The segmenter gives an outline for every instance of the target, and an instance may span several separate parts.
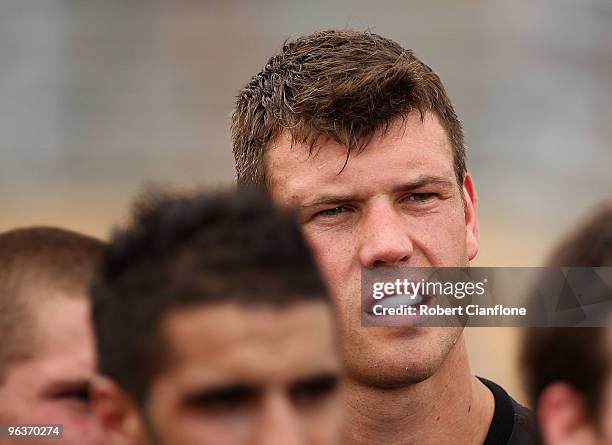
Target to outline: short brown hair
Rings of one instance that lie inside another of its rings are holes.
[[[91,237],[57,228],[35,227],[12,230],[0,234],[0,331],[2,335],[0,346],[0,383],[9,366],[31,357],[33,351],[34,329],[32,311],[41,297],[38,293],[28,292],[34,287],[42,287],[46,290],[59,291],[68,297],[87,298],[89,282],[92,278],[98,260],[104,247],[104,243]],[[54,292],[44,292],[45,299]]]
[[[521,358],[527,389],[531,402],[535,407],[541,394],[548,385],[558,381],[567,383],[583,396],[592,415],[596,416],[601,404],[601,398],[606,377],[610,371],[608,360],[603,359],[606,355],[605,340],[606,328],[585,328],[531,328],[525,331],[521,353]],[[553,267],[605,267],[612,266],[612,203],[608,203],[571,233],[553,252],[547,264]]]
[[[462,126],[439,77],[410,50],[404,49],[396,42],[369,32],[329,30],[309,35],[285,43],[280,53],[271,57],[266,65],[239,93],[232,119],[231,130],[238,185],[242,187],[268,188],[264,154],[267,145],[285,131],[289,132],[293,141],[310,144],[311,149],[319,137],[323,136],[347,147],[347,161],[351,151],[363,149],[378,130],[385,131],[392,122],[416,110],[424,117],[425,112],[433,112],[446,130],[453,149],[454,168],[458,183],[462,185],[466,169],[464,140]]]

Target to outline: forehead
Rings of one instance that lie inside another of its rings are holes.
[[[32,358],[17,365],[8,372],[14,372],[20,375],[30,375],[37,384],[43,384],[55,380],[86,379],[91,378],[95,369],[94,344],[92,328],[89,319],[89,306],[85,298],[70,298],[55,295],[48,298],[41,298],[28,310],[32,312],[33,325],[28,325],[28,329],[34,328],[31,332],[34,347]]]
[[[94,349],[93,332],[90,320],[90,307],[86,298],[74,298],[58,297],[40,304],[35,310],[37,331],[36,340],[40,348],[40,356],[50,360],[54,358],[89,366],[93,361]]]
[[[417,112],[411,112],[405,118],[394,121],[385,132],[378,132],[361,152],[351,152],[347,161],[347,147],[329,140],[320,139],[312,149],[307,144],[293,143],[289,134],[285,132],[269,145],[265,158],[270,186],[273,195],[288,204],[300,201],[315,191],[369,193],[394,186],[401,182],[416,179],[420,176],[441,176],[454,180],[453,157],[452,147],[446,132],[434,113],[425,113],[424,118]]]
[[[297,303],[283,308],[259,307],[247,307],[238,304],[224,303],[170,313],[162,323],[161,333],[172,363],[163,374],[187,380],[210,383],[221,382],[230,378],[259,382],[271,380],[280,381],[290,380],[310,371],[335,370],[336,362],[330,307],[322,302]]]

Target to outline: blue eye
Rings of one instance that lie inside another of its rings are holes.
[[[328,216],[336,216],[347,211],[346,207],[340,206],[339,206],[334,208],[324,210],[318,213],[317,215]]]

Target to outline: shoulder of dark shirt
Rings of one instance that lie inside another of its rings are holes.
[[[493,394],[495,401],[495,410],[491,425],[485,443],[487,445],[493,444],[498,445],[541,445],[537,426],[533,412],[516,401],[499,385],[487,379],[479,377],[479,379]],[[512,425],[508,425],[511,421]]]
[[[530,409],[520,404],[508,395],[510,397],[514,411],[514,428],[508,445],[540,445],[542,444],[537,426],[535,415]]]

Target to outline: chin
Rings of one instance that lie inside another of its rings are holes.
[[[425,381],[435,374],[435,366],[428,366],[424,364],[418,366],[406,367],[392,365],[387,367],[383,362],[384,368],[368,369],[362,371],[359,380],[361,383],[373,388],[386,389],[391,389],[404,387],[414,385]]]
[[[381,388],[395,388],[419,383],[432,377],[441,367],[461,335],[461,330],[453,328],[420,328],[407,331],[400,328],[373,328],[372,335],[361,338],[360,345],[353,344],[349,349],[359,352],[355,355],[347,351],[345,365],[349,374],[356,380],[369,386]]]

